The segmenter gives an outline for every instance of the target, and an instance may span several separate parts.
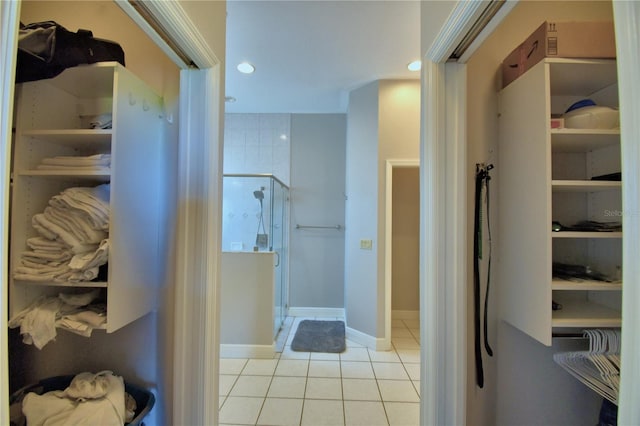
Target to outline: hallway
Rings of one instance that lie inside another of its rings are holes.
[[[374,351],[351,341],[347,340],[347,350],[341,354],[294,352],[290,347],[298,323],[305,318],[287,318],[287,326],[281,331],[284,346],[274,359],[241,359],[221,358],[220,363],[220,414],[219,421],[221,425],[393,425],[406,426],[419,424],[420,349],[419,344],[419,321],[394,319],[392,323],[392,350],[387,352]]]

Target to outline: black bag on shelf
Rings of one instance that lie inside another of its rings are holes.
[[[18,43],[16,78],[16,83],[45,79],[55,77],[67,68],[73,67],[81,64],[90,64],[105,61],[116,61],[125,66],[124,49],[117,43],[112,41],[94,38],[91,31],[81,29],[74,33],[53,21],[45,21],[25,25],[21,24]]]

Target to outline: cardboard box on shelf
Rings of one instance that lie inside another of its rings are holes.
[[[524,73],[524,62],[523,51],[524,44],[520,44],[517,48],[512,51],[504,60],[502,64],[502,81],[503,87],[505,87]]]
[[[569,58],[595,58],[608,59],[616,57],[614,28],[612,21],[588,21],[582,22],[576,21],[558,22],[546,21],[535,30],[529,37],[505,58],[502,64],[503,88],[546,57]],[[519,60],[518,67],[515,66],[515,60]],[[515,68],[518,72],[516,76]]]

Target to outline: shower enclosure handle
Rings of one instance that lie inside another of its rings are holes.
[[[277,261],[275,265],[275,267],[278,267],[280,264],[280,255],[278,251],[273,252],[275,253],[277,257]]]

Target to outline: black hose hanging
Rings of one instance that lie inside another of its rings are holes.
[[[489,172],[493,167],[493,165],[488,165],[476,164],[475,189],[474,239],[474,264],[473,268],[474,282],[474,344],[477,385],[482,389],[484,385],[484,376],[482,356],[481,327],[481,302],[480,261],[482,258],[482,212],[483,208],[482,196],[483,188],[486,188],[487,210],[487,223],[489,223]],[[488,226],[489,248],[489,254],[487,280],[487,286],[485,294],[484,309],[484,346],[489,356],[493,356],[493,352],[489,344],[487,335],[488,327],[488,305],[490,274],[491,256],[491,235],[490,226]]]

